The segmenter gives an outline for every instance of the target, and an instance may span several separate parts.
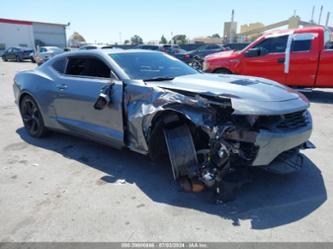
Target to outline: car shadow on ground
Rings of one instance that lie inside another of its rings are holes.
[[[306,157],[304,168],[299,172],[291,175],[279,176],[260,171],[254,171],[253,182],[240,189],[235,200],[222,205],[215,205],[212,191],[205,191],[201,193],[184,193],[173,180],[171,170],[168,163],[155,164],[151,162],[144,156],[125,150],[119,151],[103,145],[62,134],[54,133],[44,139],[36,139],[29,136],[21,127],[16,133],[26,142],[38,147],[56,152],[67,158],[77,161],[106,173],[101,179],[95,181],[102,181],[112,184],[121,179],[129,183],[135,183],[152,201],[204,212],[225,219],[229,219],[232,224],[236,226],[241,225],[241,220],[250,220],[253,229],[266,229],[294,222],[307,216],[323,204],[327,198],[325,186],[320,169]]]
[[[333,92],[326,91],[320,90],[314,90],[310,92],[304,92],[303,94],[308,98],[310,102],[324,104],[333,104]]]

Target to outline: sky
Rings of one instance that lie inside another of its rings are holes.
[[[98,42],[111,43],[123,41],[136,34],[142,37],[144,41],[159,40],[163,34],[167,39],[171,39],[171,34],[185,34],[190,38],[211,35],[215,33],[222,35],[224,22],[231,20],[231,10],[235,9],[235,20],[239,25],[255,22],[260,22],[268,24],[287,19],[293,15],[294,11],[305,21],[311,20],[312,7],[316,5],[315,20],[318,21],[320,5],[324,6],[321,22],[325,24],[327,11],[332,12],[329,25],[333,27],[333,0],[238,0],[130,0],[96,0],[92,1],[80,0],[1,0],[0,7],[0,18],[4,18],[70,24],[67,30],[68,37],[76,30],[89,42]]]

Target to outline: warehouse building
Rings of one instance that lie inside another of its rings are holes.
[[[66,47],[66,28],[68,25],[63,24],[47,23],[41,22],[27,21],[8,19],[4,19],[0,18],[0,54],[6,49],[10,47],[17,46],[21,47],[34,48],[38,45],[43,46],[57,46],[61,48]]]

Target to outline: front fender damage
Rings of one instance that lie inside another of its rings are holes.
[[[248,166],[252,166],[259,149],[256,143],[261,131],[259,128],[254,128],[254,122],[233,109],[231,98],[224,96],[217,96],[213,94],[195,94],[191,92],[176,90],[171,90],[147,84],[141,81],[134,82],[126,84],[124,94],[124,108],[126,135],[126,144],[129,149],[145,154],[149,154],[149,145],[156,120],[164,113],[170,112],[174,114],[163,121],[163,137],[161,143],[165,142],[172,168],[174,179],[179,181],[182,187],[187,191],[200,191],[207,187],[216,190],[216,202],[224,202],[234,198],[234,190],[249,182]],[[208,138],[204,145],[194,139],[194,130],[198,130]],[[303,145],[300,144],[292,148],[296,154]],[[294,160],[294,169],[299,168],[299,160]],[[309,134],[301,136],[302,139],[307,138]],[[184,121],[176,117],[185,117]]]

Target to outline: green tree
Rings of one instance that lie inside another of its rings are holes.
[[[131,39],[131,44],[134,45],[143,44],[143,40],[140,36],[136,35],[134,35]]]
[[[162,44],[167,44],[168,42],[164,35],[163,34],[159,43]]]
[[[221,38],[219,34],[218,33],[214,33],[216,34],[211,35],[211,38]]]
[[[172,38],[174,43],[177,44],[185,44],[187,43],[187,39],[186,35],[182,34],[177,34],[179,35],[176,35]]]

